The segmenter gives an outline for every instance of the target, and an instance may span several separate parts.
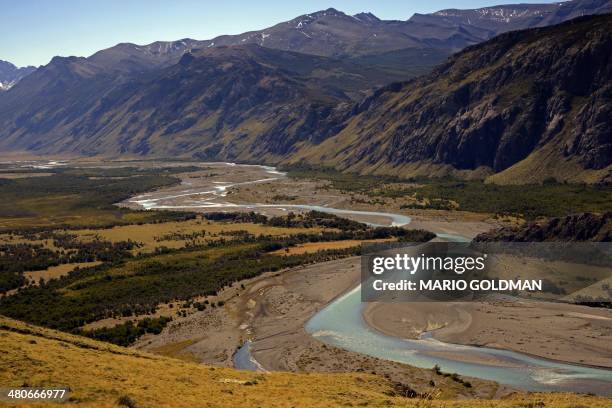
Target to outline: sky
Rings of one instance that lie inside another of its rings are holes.
[[[223,34],[238,34],[246,31],[262,29],[304,14],[332,7],[349,14],[368,11],[383,19],[406,20],[415,13],[427,13],[447,8],[475,8],[499,4],[518,3],[550,3],[554,0],[376,0],[260,0],[254,1],[214,0],[0,0],[0,60],[8,61],[18,66],[47,64],[53,56],[88,56],[99,50],[110,47],[121,42],[130,42],[142,45],[159,40],[175,40],[186,38],[205,40]]]

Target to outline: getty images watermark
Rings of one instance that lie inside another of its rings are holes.
[[[400,243],[366,246],[362,249],[362,279],[361,292],[363,301],[470,301],[493,296],[520,297],[547,300],[558,300],[579,303],[609,303],[612,298],[612,246],[608,243],[460,243],[431,242],[410,244]]]

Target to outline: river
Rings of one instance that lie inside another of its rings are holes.
[[[306,331],[322,342],[351,351],[424,368],[431,368],[438,365],[442,371],[494,381],[526,390],[541,391],[554,391],[591,392],[603,395],[612,395],[612,370],[567,364],[505,350],[445,343],[434,339],[429,333],[416,340],[398,338],[380,333],[367,325],[362,317],[363,305],[360,295],[360,285],[338,298],[314,315],[305,326]],[[279,204],[237,204],[229,202],[219,202],[219,198],[226,196],[228,189],[234,186],[270,182],[286,176],[274,168],[265,166],[251,166],[264,170],[270,177],[250,181],[230,183],[219,182],[212,188],[200,190],[188,189],[175,194],[151,196],[145,195],[129,200],[147,209],[217,208],[223,209],[242,208],[255,210],[268,208],[313,210],[351,217],[355,219],[373,217],[389,219],[387,225],[402,226],[410,224],[410,217],[399,214],[342,209],[313,205]],[[247,341],[234,355],[234,365],[241,369],[264,371],[263,367],[254,359],[250,352],[251,341]],[[196,196],[203,198],[185,205],[175,203],[175,198]],[[439,233],[438,239],[449,241],[467,241],[464,237]],[[457,358],[443,357],[436,353],[457,356]],[[380,225],[368,221],[373,226]]]
[[[532,357],[516,352],[489,348],[449,344],[434,339],[430,333],[417,340],[403,339],[383,334],[369,327],[363,320],[362,313],[364,305],[361,301],[359,286],[337,299],[313,316],[306,325],[306,331],[321,341],[337,347],[383,359],[399,362],[428,369],[437,364],[443,372],[452,373],[495,381],[526,390],[588,392],[607,395],[612,395],[612,370],[600,369],[573,365]],[[461,357],[462,361],[432,355],[436,352],[453,353]],[[466,361],[469,356],[474,361],[492,361],[489,363],[478,363]]]

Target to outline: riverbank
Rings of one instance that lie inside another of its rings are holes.
[[[359,264],[349,265],[342,262],[327,264],[317,264],[241,283],[242,289],[229,298],[224,298],[225,307],[174,322],[161,336],[139,345],[152,350],[171,349],[176,354],[188,355],[199,361],[230,365],[233,352],[246,340],[250,341],[249,348],[254,359],[266,370],[299,371],[376,371],[403,381],[419,378],[418,384],[425,385],[432,381],[431,370],[422,370],[401,364],[399,369],[387,358],[368,357],[369,351],[350,352],[318,341],[334,334],[317,332],[314,337],[304,331],[304,327],[317,312],[334,299],[356,285],[359,277]],[[392,210],[369,205],[352,208],[348,205],[353,201],[340,192],[319,186],[314,182],[288,190],[293,183],[271,168],[219,165],[219,169],[210,169],[208,174],[187,175],[180,186],[150,193],[130,200],[128,204],[153,209],[186,209],[200,211],[237,210],[246,211],[255,210],[269,215],[313,209],[335,212],[360,221],[381,224],[396,222],[401,225],[410,221],[410,227],[427,229],[442,235],[460,236],[469,238],[492,227],[494,222],[481,214],[469,214],[464,217],[458,212],[406,212],[388,217],[381,213]],[[435,329],[450,336],[461,332],[461,327],[470,327],[474,319],[469,312],[457,310],[424,322],[415,318],[415,324],[408,325],[401,310],[390,310],[384,305],[367,305],[377,312],[366,310],[366,323],[384,333],[399,339],[415,337],[424,331]],[[520,356],[513,356],[514,364],[508,358],[491,353],[470,353],[468,362],[464,353],[436,350],[421,353],[429,358],[423,367],[431,367],[434,361],[454,362],[450,366],[471,373],[462,363],[472,364],[484,377],[504,381],[507,369],[513,368],[518,375],[525,363]],[[490,346],[512,350],[509,346],[514,341],[521,343],[518,335],[524,326],[515,323],[514,309],[500,303],[495,310],[482,312],[500,323],[508,335],[509,343]],[[501,331],[470,334],[464,344],[479,345],[481,334],[499,336]],[[553,380],[534,378],[524,385],[528,390]],[[546,346],[552,333],[545,330],[539,332],[537,341]],[[569,361],[569,349],[550,351],[558,355],[558,361]],[[590,358],[598,359],[602,349],[589,349]],[[498,393],[489,386],[483,386],[486,395]],[[540,319],[535,306],[533,320]],[[440,338],[452,344],[455,338]],[[228,175],[217,171],[230,168]],[[491,322],[483,318],[485,328]],[[587,389],[583,381],[578,389]],[[547,367],[545,375],[554,373]],[[512,379],[517,384],[522,384],[517,378]],[[284,190],[278,194],[279,184]],[[273,204],[278,199],[286,202]],[[488,365],[495,366],[492,373]],[[532,340],[526,337],[524,344]],[[413,361],[409,358],[398,361]],[[470,390],[466,395],[475,395]]]
[[[426,332],[430,332],[435,339],[450,343],[504,349],[563,362],[601,367],[612,368],[612,310],[567,304],[524,300],[516,301],[501,300],[494,302],[447,303],[428,302],[412,303],[373,303],[366,306],[363,313],[364,319],[370,326],[381,332],[391,336],[416,339]]]
[[[215,365],[232,366],[232,354],[244,341],[249,340],[251,357],[267,371],[314,372],[364,372],[382,375],[414,392],[424,395],[435,391],[440,398],[497,398],[513,392],[510,388],[492,382],[461,376],[460,380],[439,374],[430,369],[422,369],[395,362],[379,359],[324,344],[305,331],[304,327],[313,315],[335,299],[358,285],[360,275],[359,258],[353,257],[263,275],[236,285],[220,294],[218,298],[226,300],[223,307],[196,313],[185,318],[175,319],[160,335],[143,337],[134,347]]]
[[[61,385],[71,389],[71,400],[61,406],[75,406],[81,401],[85,406],[116,407],[118,396],[128,396],[132,406],[176,406],[179,395],[181,407],[201,407],[203,401],[212,406],[225,406],[257,407],[278,405],[280,401],[287,406],[310,407],[348,406],[413,407],[495,407],[499,408],[549,406],[603,407],[610,403],[608,399],[584,395],[551,393],[519,394],[497,400],[439,400],[437,395],[407,398],[406,389],[384,378],[366,373],[336,374],[310,374],[270,373],[265,375],[180,361],[111,345],[60,332],[29,325],[0,316],[0,351],[8,363],[0,373],[0,381],[7,387],[19,387],[26,383],[41,386],[54,386],[45,379],[61,378]]]

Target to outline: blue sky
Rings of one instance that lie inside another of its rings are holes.
[[[145,44],[158,40],[175,40],[183,38],[208,39],[221,34],[235,34],[250,30],[261,29],[303,14],[332,7],[350,14],[368,10],[383,19],[407,19],[416,12],[425,13],[447,8],[474,8],[499,4],[520,2],[512,0],[314,0],[309,1],[275,0],[238,1],[232,0],[199,1],[193,0],[0,0],[0,59],[9,61],[19,66],[46,64],[55,55],[67,56],[71,55],[88,56],[99,50],[124,42]],[[550,0],[529,1],[520,0],[524,3],[537,3],[554,2]]]

